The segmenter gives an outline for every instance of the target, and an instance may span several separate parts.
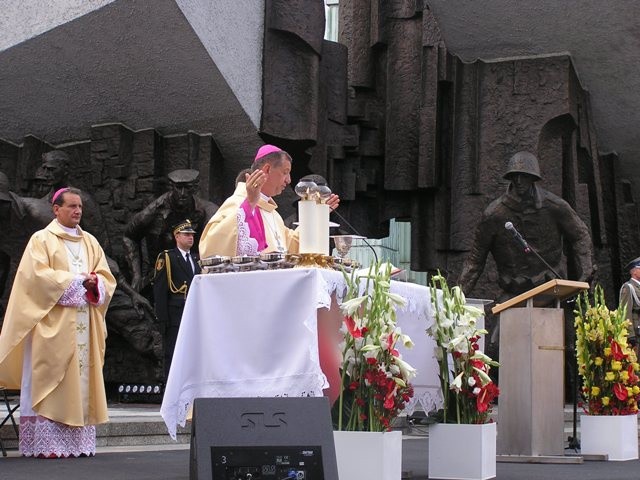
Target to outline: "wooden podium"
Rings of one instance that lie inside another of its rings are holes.
[[[575,295],[589,287],[588,283],[566,280],[552,280],[492,308],[492,312],[500,315],[500,354],[497,452],[499,456],[534,457],[564,455],[564,311],[560,307],[561,300]]]

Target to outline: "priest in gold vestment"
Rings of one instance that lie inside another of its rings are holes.
[[[199,243],[199,253],[201,258],[217,255],[229,256],[244,255],[254,255],[271,252],[287,252],[294,253],[298,251],[298,233],[284,226],[284,221],[277,211],[277,205],[272,197],[281,193],[291,183],[291,157],[281,149],[272,145],[265,145],[259,149],[252,166],[251,173],[246,174],[246,182],[238,182],[234,194],[226,200],[206,225]]]
[[[0,385],[13,389],[20,389],[20,450],[23,455],[51,459],[95,455],[95,425],[108,421],[106,398],[102,369],[104,361],[106,332],[105,314],[116,285],[115,279],[109,270],[104,252],[95,237],[78,227],[82,213],[80,191],[70,188],[62,188],[54,195],[52,203],[55,219],[45,228],[32,236],[22,257],[13,285],[0,334]]]
[[[245,182],[238,182],[234,194],[226,200],[206,225],[199,243],[199,253],[201,258],[217,255],[227,256],[246,255],[275,252],[297,253],[299,246],[299,233],[286,227],[282,218],[277,211],[277,205],[272,197],[281,194],[291,181],[292,160],[288,153],[273,145],[263,145],[258,151],[249,172],[245,174]],[[339,204],[339,197],[333,193],[327,203],[333,211]]]

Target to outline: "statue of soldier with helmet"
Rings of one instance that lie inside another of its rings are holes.
[[[217,210],[217,205],[196,195],[198,189],[199,171],[191,169],[179,169],[169,173],[170,190],[159,197],[146,207],[131,218],[124,231],[123,239],[127,261],[131,269],[131,285],[136,291],[140,291],[150,283],[153,270],[149,268],[147,277],[144,275],[143,248],[143,240],[147,257],[147,265],[151,264],[159,253],[174,247],[173,227],[184,219],[189,218],[195,231],[195,245],[197,245],[204,226]]]
[[[504,178],[510,182],[506,192],[491,203],[485,210],[476,231],[471,251],[464,263],[458,283],[467,294],[473,289],[484,268],[489,252],[495,261],[498,274],[498,283],[504,294],[497,301],[503,301],[555,278],[554,270],[563,278],[567,278],[565,256],[574,267],[576,274],[572,280],[589,281],[593,275],[592,243],[588,228],[567,202],[536,184],[542,179],[536,155],[526,151],[520,151],[510,158]],[[510,221],[516,229],[550,266],[551,270],[533,254],[525,253],[521,245],[515,242],[510,232],[504,226]],[[564,246],[570,246],[565,253]]]
[[[472,247],[464,263],[458,283],[467,294],[472,290],[483,271],[488,255],[492,254],[497,270],[497,281],[502,291],[496,300],[500,303],[553,279],[558,275],[567,280],[567,262],[572,263],[575,280],[590,282],[594,273],[592,243],[588,227],[566,201],[536,184],[542,178],[536,155],[526,151],[521,151],[511,156],[504,178],[510,182],[505,193],[490,203],[484,212],[476,230]],[[575,339],[572,319],[570,313],[565,318],[565,366],[573,365],[575,361],[572,347]],[[487,350],[493,358],[497,357],[499,325],[495,320],[487,322],[490,332]],[[546,262],[548,267],[535,254],[525,252],[523,246],[514,240],[512,233],[504,226],[509,221],[526,241]],[[566,394],[569,398],[576,385],[575,373],[570,367],[566,374]]]

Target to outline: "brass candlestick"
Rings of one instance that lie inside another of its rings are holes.
[[[296,254],[291,256],[295,263],[294,268],[332,268],[333,258],[327,255],[311,253],[304,253],[302,254]]]

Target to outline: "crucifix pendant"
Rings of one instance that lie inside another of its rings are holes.
[[[277,250],[282,253],[285,251],[285,250],[282,245],[279,234],[276,232],[274,232],[275,240],[276,240]]]

